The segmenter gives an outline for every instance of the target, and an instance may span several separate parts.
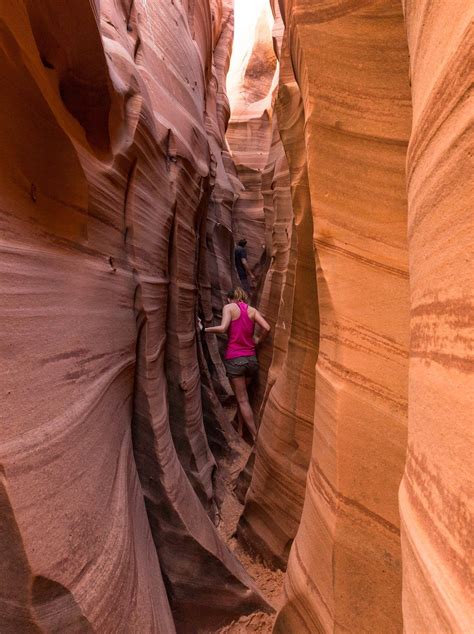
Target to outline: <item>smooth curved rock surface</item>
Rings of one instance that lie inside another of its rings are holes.
[[[232,67],[233,0],[141,0],[4,0],[0,9],[0,248],[3,424],[0,435],[0,632],[209,632],[249,611],[270,609],[216,530],[222,493],[220,464],[240,443],[225,409],[233,400],[220,355],[223,339],[195,333],[198,315],[208,325],[218,319],[227,289],[237,281],[232,255],[235,238],[248,237],[251,266],[261,278],[253,299],[273,324],[272,334],[260,351],[260,383],[251,395],[260,424],[258,442],[239,481],[238,493],[245,506],[238,528],[239,540],[275,567],[289,566],[274,632],[468,632],[474,620],[472,565],[472,386],[471,129],[469,103],[472,8],[466,0],[281,0],[274,4],[273,46],[265,0],[236,4],[237,15],[254,13],[250,46]],[[224,85],[230,67],[232,114]]]
[[[235,284],[236,274],[233,264],[233,254],[234,244],[232,228],[234,206],[242,187],[229,151],[225,136],[230,114],[230,106],[225,87],[231,54],[233,35],[233,4],[231,0],[214,5],[212,15],[214,52],[211,79],[208,83],[205,120],[211,153],[213,186],[207,206],[206,221],[202,223],[200,238],[200,255],[198,264],[199,280],[199,312],[205,325],[213,325],[215,319],[220,318],[227,291]],[[203,415],[208,439],[214,455],[227,453],[230,445],[235,446],[236,434],[221,404],[229,402],[233,395],[220,354],[222,343],[213,334],[200,339],[203,347],[200,355],[201,383],[203,406]]]
[[[219,624],[243,613],[268,608],[245,571],[222,542],[211,521],[215,504],[215,462],[206,436],[201,408],[200,355],[195,326],[200,283],[209,286],[209,279],[197,280],[209,199],[216,175],[210,128],[226,126],[215,82],[213,51],[221,35],[223,7],[219,2],[168,3],[74,0],[59,8],[53,1],[37,2],[3,2],[0,17],[2,100],[0,132],[2,254],[0,259],[3,297],[2,385],[6,394],[0,453],[6,522],[1,531],[10,558],[1,564],[13,588],[1,590],[0,630],[5,631],[76,628],[104,632],[169,632]],[[208,416],[214,407],[217,381],[208,383]],[[225,50],[215,62],[225,68]]]
[[[413,126],[407,158],[408,224],[411,300],[411,333],[407,462],[400,492],[402,527],[404,631],[411,634],[427,631],[460,633],[470,631],[474,624],[472,527],[474,523],[474,483],[472,465],[474,438],[472,419],[474,405],[472,340],[474,331],[472,189],[472,110],[468,98],[472,76],[472,27],[474,12],[471,3],[457,0],[449,3],[439,1],[428,3],[405,2],[413,104]]]
[[[469,42],[472,31],[472,11],[467,2],[403,3],[404,17],[399,2],[310,2],[291,0],[283,4],[289,55],[303,99],[306,154],[311,189],[321,337],[316,373],[314,436],[301,524],[291,552],[285,586],[285,603],[276,620],[275,632],[355,631],[464,632],[472,626],[474,610],[470,597],[472,552],[468,537],[472,520],[472,427],[465,421],[472,409],[472,287],[468,175],[471,117],[468,113]],[[247,502],[259,484],[258,454],[267,451],[272,442],[261,435]],[[272,505],[272,484],[261,488],[259,506]],[[406,422],[408,426],[408,449],[398,508],[396,495],[405,457]],[[403,558],[403,599],[401,603],[402,569],[399,548],[399,512]],[[409,382],[407,369],[409,313],[411,317]],[[276,543],[281,522],[268,533]],[[406,249],[409,255],[410,297],[408,296]],[[291,170],[292,151],[282,130]],[[291,367],[297,362],[294,354],[284,361]],[[258,525],[264,536],[268,527]]]
[[[320,324],[320,340],[316,377],[313,445],[301,523],[290,554],[285,587],[286,600],[275,625],[276,632],[374,631],[395,632],[401,630],[401,572],[397,491],[404,464],[406,436],[408,317],[408,290],[404,164],[411,118],[408,76],[408,56],[401,6],[391,0],[371,2],[308,2],[297,0],[286,3],[284,16],[291,60],[302,95],[305,122],[304,136],[313,220]]]

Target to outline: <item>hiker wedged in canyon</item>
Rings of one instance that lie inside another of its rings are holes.
[[[75,0],[65,3],[3,0],[0,10],[1,283],[3,424],[0,433],[1,537],[0,632],[212,632],[231,622],[227,631],[324,632],[467,632],[473,628],[471,536],[472,518],[472,267],[471,263],[469,61],[473,9],[466,0],[419,2],[412,0],[286,0],[271,3],[275,23],[271,32],[270,4],[227,0]],[[233,249],[245,237],[247,267],[257,279],[250,304],[267,319],[272,333],[258,348],[258,372],[247,396],[258,432],[255,450],[248,454],[232,420],[236,406],[221,339],[196,329],[199,317],[207,329],[222,320],[227,291],[239,284]],[[268,593],[244,549],[271,567],[285,571],[283,592],[273,618]],[[232,536],[223,535],[230,508]],[[234,13],[237,25],[231,65]]]
[[[270,331],[271,327],[260,312],[250,305],[247,293],[239,286],[227,293],[227,305],[223,306],[221,325],[204,328],[206,333],[227,334],[227,343],[224,364],[236,399],[239,419],[244,423],[251,436],[252,442],[255,443],[257,432],[254,416],[249,400],[248,387],[258,371],[257,347],[266,337]],[[255,329],[257,325],[262,333],[255,337]]]

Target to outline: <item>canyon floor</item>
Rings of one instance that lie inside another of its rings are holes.
[[[262,560],[253,556],[244,550],[234,537],[238,521],[243,508],[234,493],[234,487],[239,474],[244,467],[251,452],[251,447],[243,441],[238,445],[233,447],[235,453],[225,461],[223,473],[224,494],[218,531],[230,549],[236,556],[256,583],[261,593],[275,610],[275,614],[271,615],[259,612],[244,616],[228,625],[216,631],[220,634],[242,634],[250,632],[271,633],[277,612],[281,604],[282,588],[284,575],[283,571],[271,569],[264,565]],[[200,634],[209,634],[214,631],[204,631]]]

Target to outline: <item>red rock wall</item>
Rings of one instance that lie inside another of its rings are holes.
[[[473,436],[472,414],[474,410],[472,377],[474,368],[472,353],[473,314],[472,207],[472,111],[468,98],[471,80],[473,6],[461,0],[447,3],[439,0],[431,3],[405,2],[413,107],[413,126],[407,158],[409,264],[411,296],[411,334],[407,462],[400,494],[402,529],[404,630],[411,634],[422,632],[469,632],[474,621],[472,538],[474,489],[472,464]]]
[[[235,212],[233,216],[234,237],[236,241],[242,238],[248,239],[247,249],[249,265],[257,276],[261,275],[261,261],[265,256],[265,222],[264,203],[262,191],[263,187],[262,175],[265,168],[270,149],[272,133],[271,115],[267,110],[261,116],[241,121],[231,121],[227,133],[227,137],[239,180],[243,186],[235,205]]]
[[[291,202],[289,169],[281,140],[277,122],[273,106],[272,121],[272,141],[265,168],[262,175],[262,190],[265,224],[265,250],[266,254],[264,276],[261,280],[253,301],[272,326],[272,332],[259,348],[259,364],[260,368],[258,385],[253,394],[253,403],[258,417],[270,386],[275,381],[268,376],[274,355],[287,349],[288,330],[283,322],[283,312],[290,318],[284,300],[291,302],[292,294],[287,287],[292,285],[292,273],[294,259],[290,257],[294,246],[293,225],[293,211]]]
[[[233,33],[233,5],[231,0],[216,2],[212,4],[213,48],[212,73],[207,85],[205,123],[211,150],[211,170],[213,186],[207,206],[207,217],[201,228],[199,267],[200,306],[199,311],[205,325],[213,325],[215,319],[220,315],[227,291],[232,287],[236,275],[233,265],[234,240],[232,230],[234,204],[242,187],[236,173],[236,169],[229,152],[225,136],[230,114],[230,107],[225,88],[231,53]],[[229,448],[229,443],[235,440],[235,432],[221,404],[233,394],[226,375],[216,337],[210,336],[203,340],[204,350],[201,350],[200,361],[203,414],[208,439],[215,454],[220,454]]]
[[[3,423],[0,440],[1,543],[0,631],[170,632],[212,628],[240,614],[267,607],[251,580],[214,530],[219,502],[219,460],[236,438],[222,405],[231,395],[215,337],[196,337],[197,314],[208,324],[219,314],[226,289],[236,280],[231,261],[234,238],[246,234],[252,264],[263,274],[255,298],[275,329],[260,353],[262,379],[253,397],[261,424],[256,451],[245,474],[255,468],[238,530],[239,538],[273,565],[285,567],[290,549],[283,601],[275,632],[469,632],[474,607],[469,603],[472,511],[472,429],[466,420],[472,409],[472,293],[469,179],[470,171],[469,60],[472,11],[466,0],[419,2],[412,0],[283,0],[284,39],[276,3],[275,49],[281,65],[279,92],[272,97],[275,61],[264,22],[259,23],[228,137],[236,168],[225,137],[230,112],[225,87],[233,28],[231,1],[71,0],[62,6],[50,0],[4,0],[0,9],[0,206]]]
[[[3,383],[7,397],[1,438],[3,559],[0,622],[1,631],[114,631],[169,632],[187,627],[186,622],[206,626],[265,605],[245,572],[221,541],[213,525],[215,460],[210,450],[201,413],[201,393],[211,414],[219,376],[201,391],[199,371],[204,353],[195,338],[197,310],[210,311],[209,278],[196,276],[208,230],[207,213],[213,184],[224,178],[221,158],[217,154],[225,125],[225,101],[215,80],[225,67],[231,21],[219,21],[228,9],[218,2],[170,3],[74,0],[60,7],[55,2],[5,1],[0,12],[2,107],[0,111],[2,255]],[[223,285],[231,272],[220,272]]]

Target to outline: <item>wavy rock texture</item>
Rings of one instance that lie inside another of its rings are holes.
[[[401,577],[397,491],[404,463],[406,436],[406,393],[408,333],[408,291],[404,163],[411,120],[407,49],[401,7],[394,1],[323,3],[316,4],[297,0],[286,3],[285,16],[288,51],[301,92],[304,114],[304,138],[313,221],[321,341],[316,369],[313,446],[301,523],[291,551],[285,585],[286,600],[276,622],[275,631],[401,631]],[[288,373],[298,355],[288,355]],[[316,294],[311,313],[317,320]]]
[[[282,314],[286,310],[285,301],[291,301],[291,291],[286,290],[286,285],[292,285],[292,273],[294,259],[290,260],[295,240],[293,233],[293,212],[290,193],[289,169],[281,140],[276,118],[273,112],[272,117],[272,141],[266,164],[262,176],[262,193],[264,205],[265,231],[265,251],[267,255],[264,264],[267,271],[263,270],[264,275],[257,290],[254,301],[272,326],[272,333],[261,345],[259,351],[259,382],[253,396],[253,405],[258,416],[263,407],[271,380],[268,376],[273,357],[281,350],[286,350],[288,333]]]
[[[226,289],[237,281],[232,262],[234,238],[248,237],[250,262],[261,278],[254,299],[275,328],[260,352],[260,382],[252,396],[260,424],[258,443],[241,478],[238,491],[245,505],[238,527],[239,539],[273,566],[287,568],[283,601],[274,632],[468,632],[472,622],[472,433],[465,416],[472,411],[472,294],[469,169],[471,117],[468,107],[472,9],[466,0],[282,0],[274,4],[274,44],[264,3],[236,4],[236,15],[254,13],[250,45],[233,70],[230,58],[233,27],[232,0],[156,1],[146,0],[4,0],[0,9],[0,177],[2,372],[5,420],[0,437],[0,632],[207,632],[242,614],[269,608],[215,529],[221,499],[220,460],[240,442],[224,411],[231,395],[216,336],[195,336],[197,315],[210,325],[220,313]],[[230,66],[232,115],[224,86]]]
[[[209,196],[223,158],[216,156],[225,120],[225,105],[215,81],[225,67],[231,22],[211,24],[228,10],[218,2],[174,3],[74,0],[59,8],[56,2],[4,1],[0,14],[2,94],[0,129],[3,318],[2,379],[7,397],[0,449],[2,469],[2,535],[6,544],[2,570],[9,583],[2,586],[1,632],[26,631],[174,632],[214,624],[265,605],[246,573],[222,543],[213,525],[215,463],[204,430],[198,360],[203,354],[194,337],[199,282],[209,287],[208,279],[197,280],[197,266],[205,239]],[[215,394],[215,381],[207,383],[208,396]],[[223,49],[212,58],[222,36]],[[209,416],[214,402],[208,398]]]
[[[471,630],[474,620],[472,561],[473,552],[472,537],[474,488],[472,467],[473,425],[469,423],[474,407],[472,340],[473,331],[472,192],[468,185],[472,177],[472,109],[468,105],[471,77],[473,7],[470,3],[457,0],[453,3],[405,1],[405,17],[407,25],[413,105],[413,126],[407,158],[408,222],[411,301],[411,331],[408,445],[406,469],[400,493],[400,508],[402,521],[404,631],[414,634],[423,631],[463,633]]]

